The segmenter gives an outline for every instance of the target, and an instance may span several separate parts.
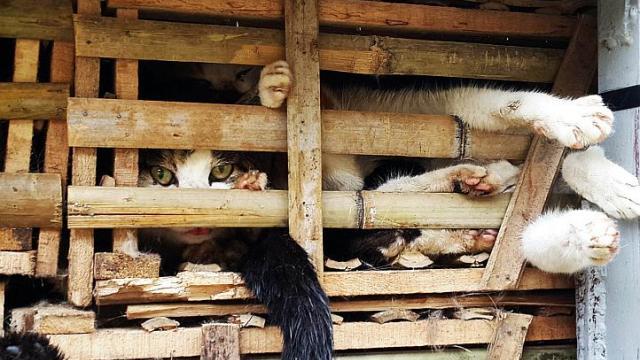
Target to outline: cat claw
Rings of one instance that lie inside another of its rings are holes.
[[[260,78],[258,85],[259,96],[262,105],[269,108],[279,108],[287,97],[291,88],[292,76],[288,63],[285,61],[281,60],[265,66],[261,71]]]
[[[251,170],[238,177],[234,182],[233,189],[245,189],[253,191],[265,191],[268,181],[266,173],[260,172],[257,170]]]

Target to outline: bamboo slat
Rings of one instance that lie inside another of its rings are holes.
[[[404,39],[385,37],[322,34],[319,38],[320,69],[365,74],[407,74],[552,83],[564,51],[556,49],[505,46],[469,43]],[[178,23],[144,20],[126,20],[114,18],[91,18],[76,16],[74,20],[76,40],[76,51],[79,56],[131,59],[243,64],[248,65],[265,65],[284,58],[284,36],[282,31],[278,30]]]
[[[60,176],[56,174],[32,174],[0,173],[0,200],[0,226],[13,228],[20,227],[51,227],[59,229],[62,227],[62,188]]]
[[[287,192],[280,190],[253,192],[241,190],[173,189],[110,187],[91,187],[69,186],[68,191],[68,226],[72,229],[121,227],[125,228],[213,226],[220,227],[286,227],[288,218],[287,205]],[[326,191],[323,195],[323,210],[324,226],[330,228],[494,228],[500,226],[509,198],[509,194],[486,198],[472,199],[460,194],[426,193],[340,192]]]
[[[512,12],[507,16],[501,11],[483,11],[450,7],[397,3],[374,2],[359,0],[324,0],[319,2],[318,17],[321,25],[325,26],[347,28],[361,28],[366,31],[400,34],[430,33],[460,35],[474,35],[507,37],[527,37],[551,39],[569,39],[576,22],[572,17]],[[144,10],[156,10],[186,14],[207,15],[228,18],[269,21],[283,21],[283,1],[263,0],[240,0],[221,2],[214,2],[206,0],[108,0],[108,7]]]
[[[0,3],[0,37],[24,39],[56,40],[69,41],[73,41],[72,16],[72,2],[65,0],[2,0]]]
[[[133,148],[204,149],[283,152],[287,150],[286,136],[286,116],[284,112],[256,106],[100,99],[70,98],[68,112],[69,140],[70,146],[82,147]],[[460,127],[459,123],[447,116],[324,110],[322,114],[322,151],[326,153],[452,158],[501,159],[523,160],[528,151],[531,135],[522,131],[505,134],[489,133]],[[468,139],[461,145],[461,137]]]

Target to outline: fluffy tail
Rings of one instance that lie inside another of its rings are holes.
[[[281,327],[284,340],[282,360],[331,360],[333,345],[331,314],[328,299],[318,282],[316,274],[306,252],[287,235],[273,234],[256,242],[251,247],[246,261],[242,267],[242,273],[245,282],[259,300],[266,305],[273,323]]]

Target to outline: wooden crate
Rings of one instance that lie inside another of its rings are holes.
[[[72,149],[73,185],[68,188],[68,224],[70,234],[68,301],[77,306],[126,305],[130,320],[156,316],[188,317],[235,314],[240,311],[265,312],[261,305],[240,303],[252,297],[237,273],[185,273],[172,277],[158,277],[157,257],[130,258],[118,252],[140,227],[169,227],[174,225],[260,227],[289,226],[294,239],[308,239],[302,243],[312,257],[335,312],[372,312],[391,308],[430,309],[459,307],[459,302],[444,304],[458,292],[487,293],[506,290],[557,291],[563,301],[545,293],[535,306],[557,302],[563,307],[572,307],[561,290],[574,287],[571,279],[526,268],[517,239],[526,221],[541,213],[564,150],[554,143],[522,133],[494,134],[468,129],[451,117],[439,116],[320,110],[318,87],[320,69],[363,74],[425,75],[552,84],[556,94],[580,95],[588,90],[595,68],[595,33],[593,21],[584,17],[489,11],[355,0],[321,0],[316,10],[314,2],[242,1],[109,0],[108,7],[116,9],[116,17],[102,17],[98,0],[80,0],[74,21],[76,61],[75,97],[69,99],[67,113],[69,145]],[[458,158],[503,158],[526,161],[515,194],[475,202],[457,194],[380,194],[373,192],[321,192],[319,169],[321,150],[328,153]],[[502,227],[486,268],[436,269],[405,271],[323,272],[322,227],[382,229],[390,225],[408,228],[459,228]],[[434,319],[394,323],[348,322],[335,326],[336,350],[490,344],[489,358],[519,358],[524,341],[569,340],[576,337],[573,315],[554,317],[514,313],[487,320]],[[297,78],[285,112],[250,106],[140,101],[138,97],[137,60],[155,60],[263,65],[287,57]],[[290,190],[251,193],[251,202],[245,201],[247,193],[220,190],[136,189],[138,148],[197,149],[289,152]],[[104,328],[90,334],[50,336],[73,359],[101,358],[106,359],[199,356],[208,333],[199,327],[184,327],[173,331],[152,333],[130,328]],[[280,352],[281,339],[277,328],[234,329],[226,335],[242,355]],[[114,148],[114,187],[96,186],[97,148]],[[98,99],[100,58],[115,58],[115,99]],[[113,253],[95,253],[93,230],[97,228],[113,228]],[[209,19],[236,18],[258,27],[238,27],[186,22],[194,13]],[[539,46],[505,45],[502,39],[489,44],[477,39],[513,38]],[[527,299],[502,304],[515,307],[531,305]],[[409,217],[401,207],[420,203]],[[178,113],[184,120],[178,129],[171,123]],[[486,295],[478,295],[477,304],[489,304]],[[342,31],[318,32],[317,25]],[[214,132],[207,119],[220,119]],[[284,21],[285,31],[270,26]],[[159,20],[179,16],[183,22]],[[541,46],[543,40],[550,40],[555,47]],[[157,20],[137,19],[144,14]],[[376,211],[356,211],[359,206]],[[409,139],[399,144],[390,139]]]

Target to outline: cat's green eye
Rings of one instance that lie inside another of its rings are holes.
[[[218,181],[223,181],[225,180],[233,173],[234,167],[232,164],[223,164],[225,165],[221,165],[213,167],[210,173],[209,180],[210,183]]]
[[[160,166],[153,166],[150,171],[152,178],[158,183],[163,186],[168,186],[174,182],[174,173],[164,167]]]

